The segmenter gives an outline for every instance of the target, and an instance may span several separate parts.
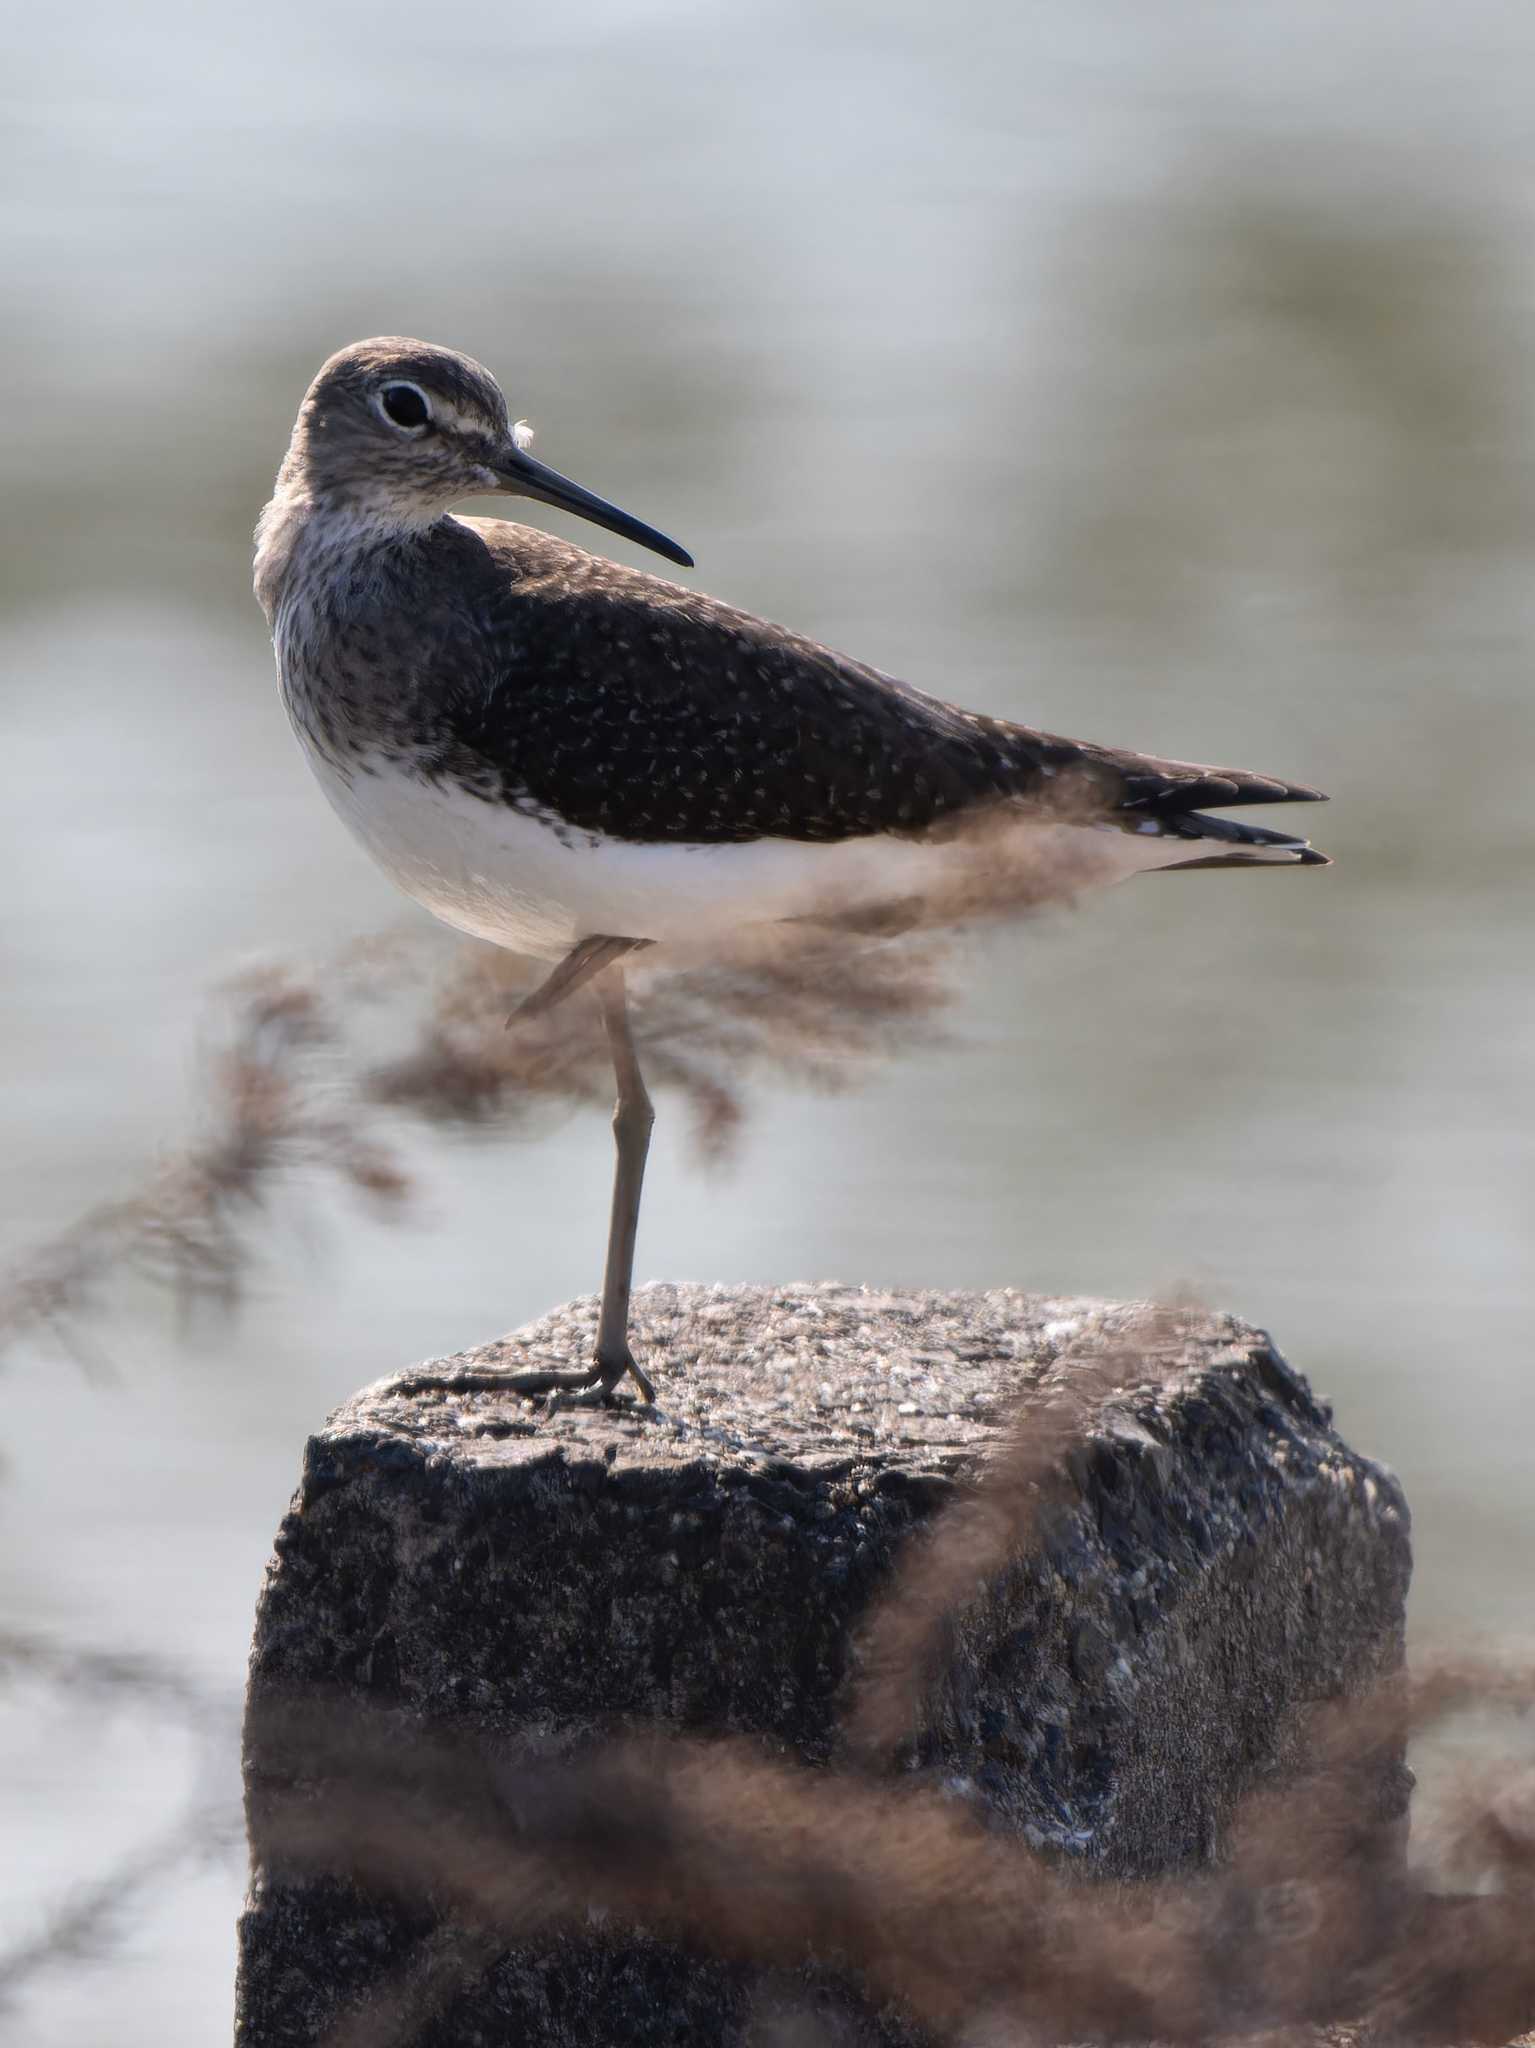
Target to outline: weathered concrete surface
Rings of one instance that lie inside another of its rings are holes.
[[[444,1726],[514,1743],[578,1740],[619,1720],[766,1734],[811,1763],[830,1756],[847,1696],[852,1636],[908,1537],[997,1446],[1016,1397],[1086,1370],[1137,1312],[1012,1293],[880,1295],[848,1288],[720,1289],[652,1287],[636,1297],[636,1345],[662,1390],[658,1419],[567,1408],[550,1413],[478,1383],[476,1375],[589,1354],[595,1306],[582,1302],[499,1344],[378,1383],[343,1406],[312,1441],[260,1604],[251,1669],[248,1798],[260,1821],[263,1709],[322,1688],[399,1710],[411,1727]],[[1087,1870],[1133,1877],[1209,1859],[1236,1797],[1273,1763],[1288,1709],[1358,1688],[1399,1661],[1409,1559],[1407,1510],[1394,1478],[1341,1444],[1322,1405],[1261,1334],[1225,1315],[1184,1315],[1168,1369],[1097,1406],[1067,1459],[1068,1497],[1031,1553],[992,1578],[957,1630],[909,1764],[938,1773],[1008,1827]],[[747,1976],[644,1941],[595,1937],[507,1955],[452,1996],[417,2037],[422,2043],[715,2044],[736,2039],[754,1995]],[[257,1869],[243,1923],[237,2038],[242,2048],[312,2044],[422,1938],[430,1922],[336,1884],[279,1884]],[[1403,1809],[1406,1779],[1384,1758],[1378,1807],[1388,1821]],[[908,2038],[888,2015],[859,2039]]]

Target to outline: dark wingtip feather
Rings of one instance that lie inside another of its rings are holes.
[[[1151,759],[1147,757],[1105,755],[1106,762],[1122,776],[1125,795],[1124,808],[1142,810],[1155,817],[1201,809],[1327,800],[1323,791],[1252,772]]]
[[[1269,868],[1279,871],[1299,865],[1329,866],[1333,864],[1331,857],[1316,849],[1302,843],[1283,849],[1292,856],[1286,860],[1261,851],[1259,841],[1248,851],[1239,846],[1235,850],[1169,863],[1163,868],[1151,871],[1168,873],[1230,869]]]
[[[1151,809],[1174,805],[1179,810],[1196,808],[1327,801],[1325,793],[1310,787],[1251,773],[1213,770],[1192,783],[1173,784],[1151,799]]]

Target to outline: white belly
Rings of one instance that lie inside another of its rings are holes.
[[[747,923],[834,912],[928,892],[954,879],[965,852],[954,844],[935,846],[881,836],[830,843],[767,839],[744,843],[643,845],[576,832],[563,835],[535,816],[437,784],[414,779],[381,758],[345,780],[323,759],[311,758],[322,786],[338,814],[396,883],[447,924],[516,952],[558,959],[582,936],[605,934],[665,941],[698,941]],[[1169,848],[1111,829],[1042,822],[1025,828],[1044,874],[1055,868],[1081,886],[1116,880],[1166,860]]]

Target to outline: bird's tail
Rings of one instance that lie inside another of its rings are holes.
[[[1280,831],[1192,812],[1141,818],[1131,830],[1147,839],[1144,871],[1264,866],[1330,865],[1330,857],[1305,840]]]

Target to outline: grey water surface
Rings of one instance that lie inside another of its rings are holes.
[[[274,6],[220,18],[156,1],[32,11],[11,32],[0,139],[8,343],[0,563],[0,1251],[18,1256],[100,1199],[130,1192],[197,1128],[199,1008],[208,985],[253,959],[317,960],[409,913],[327,813],[287,734],[248,577],[249,533],[312,369],[344,340],[390,330],[461,345],[496,369],[545,459],[675,534],[696,552],[698,584],[955,698],[1058,730],[1320,783],[1336,801],[1303,823],[1338,859],[1330,871],[1161,877],[969,947],[954,1044],[879,1070],[834,1100],[760,1087],[734,1168],[704,1173],[664,1099],[639,1252],[643,1277],[1025,1287],[1117,1297],[1185,1291],[1258,1320],[1336,1405],[1347,1436],[1400,1471],[1417,1517],[1416,1639],[1531,1637],[1530,1335],[1535,1299],[1532,580],[1535,505],[1532,14],[1500,5],[1031,6],[574,4],[565,8]],[[596,1282],[609,1160],[605,1118],[583,1112],[503,1143],[404,1138],[421,1187],[412,1224],[391,1226],[319,1187],[278,1203],[241,1314],[184,1328],[148,1289],[115,1290],[88,1333],[107,1378],[38,1343],[10,1358],[4,1389],[0,1626],[84,1649],[154,1654],[227,1709],[237,1704],[254,1596],[308,1429],[362,1381],[508,1328]],[[37,1937],[121,1861],[126,1909],[18,1980],[0,2023],[33,2047],[191,2048],[227,2027],[238,1854],[139,1864],[191,1796],[228,1810],[233,1749],[131,1689],[83,1694],[35,1670],[0,1693],[0,1955]]]

